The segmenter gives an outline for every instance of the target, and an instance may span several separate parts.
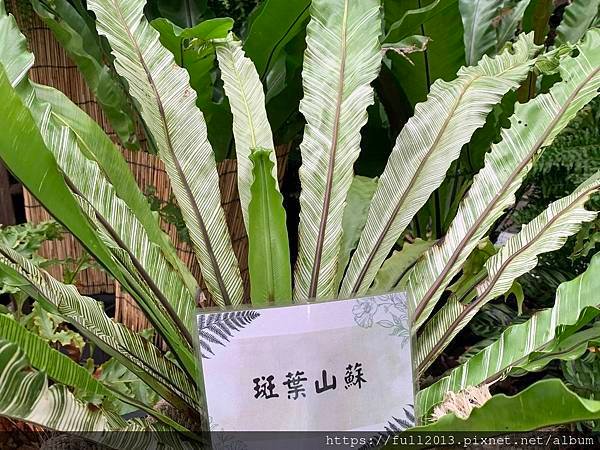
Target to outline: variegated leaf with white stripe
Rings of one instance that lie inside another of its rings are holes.
[[[99,410],[95,411],[82,402],[78,400],[71,394],[66,386],[59,384],[49,387],[45,373],[32,370],[28,359],[23,351],[19,349],[17,345],[0,339],[0,415],[16,418],[57,430],[75,430],[84,432],[99,431],[124,427],[126,424],[120,416]]]
[[[127,204],[129,208],[143,226],[149,241],[158,246],[169,263],[176,271],[192,296],[196,296],[199,288],[197,281],[183,261],[178,257],[174,246],[168,235],[161,229],[157,214],[150,209],[147,198],[138,185],[128,164],[119,148],[117,148],[101,127],[89,116],[60,91],[44,86],[35,85],[36,96],[42,102],[50,104],[52,118],[57,125],[68,127],[77,139],[77,145],[86,157],[96,163],[108,181],[114,189],[116,195]]]
[[[41,337],[28,330],[18,321],[8,315],[0,315],[0,339],[17,345],[29,360],[32,366],[38,370],[43,371],[54,381],[78,390],[79,394],[84,393],[87,398],[94,398],[96,403],[111,403],[115,399],[114,395],[85,368],[66,355],[53,347]]]
[[[494,19],[499,15],[504,0],[459,0],[458,4],[461,15],[464,31],[465,57],[467,65],[476,65],[482,56],[495,47],[496,41],[496,30],[493,24]]]
[[[55,383],[50,386],[45,373],[33,369],[25,353],[14,343],[0,339],[0,415],[38,425],[51,430],[83,435],[86,438],[113,449],[121,449],[142,450],[160,448],[162,443],[168,443],[170,449],[189,449],[193,448],[190,444],[176,437],[172,430],[160,425],[154,426],[147,423],[141,424],[138,420],[126,421],[116,414],[102,408],[91,407],[74,396],[66,385]]]
[[[69,181],[74,185],[77,195],[92,207],[91,217],[93,221],[100,220],[104,228],[109,228],[113,237],[110,247],[125,247],[129,253],[140,265],[137,271],[146,273],[158,290],[153,296],[160,295],[162,300],[155,300],[163,310],[168,307],[172,312],[165,311],[163,321],[169,320],[173,322],[170,333],[163,337],[170,344],[181,340],[181,335],[186,329],[189,336],[194,331],[195,300],[165,258],[159,247],[150,241],[142,225],[125,203],[116,194],[113,187],[106,179],[96,163],[86,158],[79,148],[75,137],[68,127],[57,126],[52,114],[51,107],[47,107],[45,116],[40,118],[40,130],[46,142]]]
[[[600,188],[600,171],[579,186],[572,194],[552,203],[547,209],[529,223],[523,226],[521,232],[511,237],[497,254],[493,255],[485,264],[488,276],[484,281],[477,286],[478,302],[484,303],[508,291],[516,278],[533,269],[537,264],[537,255],[551,251],[557,250],[564,245],[568,237],[576,233],[583,222],[588,222],[595,219],[598,211],[589,211],[584,208],[585,201]]]
[[[531,355],[546,348],[551,349],[551,345],[566,326],[576,326],[584,310],[589,307],[598,307],[600,303],[600,255],[596,255],[585,272],[573,280],[561,284],[557,290],[555,304],[552,308],[537,312],[526,322],[507,328],[496,341],[469,359],[465,363],[451,371],[449,375],[441,379],[432,385],[420,391],[417,396],[417,409],[421,416],[426,416],[435,405],[443,401],[447,391],[457,392],[468,387],[496,381],[513,368],[526,365]]]
[[[121,170],[120,163],[128,169],[119,152],[100,129],[96,129],[95,140],[82,140],[69,124],[74,122],[89,124],[77,128],[79,133],[92,128],[89,123],[93,121],[55,89],[38,85],[32,86],[28,79],[16,75],[29,69],[33,58],[15,58],[24,63],[24,68],[10,72],[9,81],[13,86],[18,85],[16,91],[30,111],[43,138],[45,143],[76,193],[93,207],[91,217],[93,221],[99,215],[115,237],[109,247],[123,246],[139,264],[139,269],[133,268],[133,272],[144,271],[157,288],[160,299],[141,303],[142,308],[148,315],[148,309],[153,309],[158,319],[152,322],[179,359],[190,362],[184,365],[190,374],[196,374],[198,369],[193,357],[191,333],[194,329],[195,302],[192,292],[184,284],[180,274],[167,260],[164,255],[176,257],[149,206],[132,177],[127,184],[125,176],[121,176],[118,182],[122,184],[119,196],[105,174]],[[10,17],[0,22],[0,29],[15,47],[29,55],[25,43],[25,39]],[[7,67],[16,56],[8,53],[0,53],[0,65]],[[54,104],[71,114],[70,118],[54,113]],[[113,164],[100,166],[99,160],[112,159]],[[52,105],[40,100],[39,96],[50,100]],[[187,334],[187,343],[181,339],[181,334]],[[145,230],[151,229],[153,240]],[[144,219],[143,225],[136,214]],[[127,205],[122,197],[129,199]]]
[[[579,230],[582,223],[594,220],[598,212],[585,210],[584,205],[591,195],[600,189],[600,171],[579,186],[572,194],[556,201],[529,223],[516,235],[510,238],[497,254],[493,255],[485,264],[487,278],[476,287],[477,298],[464,306],[453,298],[428,322],[417,342],[416,361],[419,372],[423,372],[486,303],[508,291],[516,278],[534,268],[538,261],[538,255],[556,250],[562,247],[568,238]]]
[[[508,91],[516,89],[527,75],[534,62],[532,58],[539,48],[533,44],[533,34],[520,36],[512,50],[507,50],[494,58],[484,56],[477,66],[459,69],[458,78],[450,82],[438,80],[433,84],[427,101],[416,106],[414,115],[402,129],[380,180],[369,210],[367,224],[349,266],[341,288],[341,296],[365,293],[391,249],[416,213],[426,202],[433,191],[440,186],[451,163],[459,156],[462,145],[468,142],[475,130],[484,124],[488,113]]]
[[[90,202],[78,193],[75,198],[96,228],[98,237],[110,250],[116,261],[120,262],[125,269],[130,291],[133,295],[148,321],[165,341],[174,356],[192,379],[197,379],[198,367],[197,359],[192,348],[193,338],[189,328],[176,313],[165,295],[158,287],[155,281],[141,265],[140,261],[120,239],[113,228],[94,207]],[[148,258],[146,262],[152,262],[154,257],[161,255],[153,245],[149,245]],[[174,278],[166,278],[167,283],[175,281]]]
[[[195,384],[179,367],[164,356],[161,351],[151,343],[120,324],[113,321],[105,314],[103,304],[91,298],[80,295],[74,286],[61,283],[13,250],[0,245],[0,271],[19,282],[22,290],[45,305],[46,309],[59,316],[65,321],[73,325],[78,331],[120,362],[156,391],[162,397],[186,410],[198,411],[200,402]]]
[[[17,345],[25,354],[34,369],[45,372],[54,383],[60,383],[76,391],[77,398],[84,398],[96,406],[101,405],[105,410],[114,411],[117,399],[138,409],[143,410],[167,426],[176,430],[189,433],[187,429],[153,409],[153,405],[144,403],[106,386],[94,377],[90,371],[60,351],[52,347],[49,343],[39,336],[28,330],[16,320],[9,315],[0,315],[0,339]]]
[[[270,150],[269,158],[274,165],[272,171],[273,177],[277,181],[277,162],[275,153],[272,133],[268,120],[265,105],[265,97],[262,85],[253,62],[245,56],[241,43],[231,33],[228,38],[223,40],[216,40],[214,43],[224,85],[224,89],[230,104],[233,116],[233,129],[236,151],[238,183],[238,189],[244,222],[248,230],[248,207],[251,197],[250,190],[253,179],[252,170],[253,165],[249,158],[252,149],[260,148]],[[277,182],[276,189],[280,190]]]
[[[517,4],[513,6],[511,10],[507,13],[502,14],[501,18],[496,30],[497,38],[496,48],[499,50],[513,37],[517,29],[519,23],[523,18],[523,16],[531,0],[519,0]]]
[[[594,23],[600,15],[600,0],[572,0],[565,8],[563,13],[561,22],[556,30],[556,40],[559,44],[568,43],[574,43],[581,39],[586,32]]]
[[[600,83],[600,29],[589,32],[584,42],[578,46],[579,56],[566,58],[559,66],[563,80],[552,87],[549,93],[540,95],[526,104],[517,104],[508,129],[502,131],[500,142],[493,145],[491,151],[486,155],[484,168],[475,176],[472,186],[462,202],[450,227],[443,240],[429,250],[408,275],[408,288],[414,326],[419,327],[424,323],[449,283],[460,270],[469,255],[506,208],[515,203],[514,195],[531,167],[533,161],[546,146],[550,145],[556,136],[586,103],[596,96]]]
[[[158,32],[149,25],[143,14],[145,0],[89,0],[88,7],[96,14],[98,32],[107,38],[112,48],[117,72],[127,80],[131,94],[140,104],[142,117],[153,137],[170,178],[174,193],[181,208],[205,282],[215,301],[220,305],[239,304],[243,298],[242,281],[221,205],[217,171],[214,155],[207,137],[206,125],[202,114],[195,104],[196,94],[190,86],[188,76],[185,69],[178,67],[171,53],[160,45]]]
[[[343,232],[342,223],[347,196],[353,177],[353,166],[360,152],[361,129],[367,121],[367,108],[374,100],[371,83],[377,76],[382,59],[379,39],[381,32],[380,0],[313,0],[311,7],[311,20],[307,27],[307,47],[304,58],[303,73],[304,96],[299,108],[307,122],[301,147],[302,164],[299,171],[302,188],[300,199],[299,250],[295,273],[295,299],[320,298],[334,298],[337,294],[335,284]]]
[[[4,140],[0,148],[3,160],[10,169],[50,212],[68,228],[109,272],[124,286],[131,291],[127,271],[117,262],[97,236],[97,232],[78,206],[69,185],[63,174],[59,169],[54,156],[47,147],[39,131],[38,126],[41,120],[37,124],[32,116],[32,112],[38,119],[46,117],[47,107],[34,101],[33,91],[28,79],[15,75],[16,71],[11,70],[11,81],[2,67],[14,65],[14,61],[21,61],[24,67],[17,72],[24,73],[31,63],[31,59],[23,60],[9,51],[0,54],[0,88],[3,100],[1,104],[3,108],[2,115],[6,123],[6,129],[2,135]],[[10,48],[26,52],[24,37],[20,34],[12,17],[0,21],[4,35],[14,45]],[[154,322],[161,334],[165,331],[159,322]],[[179,339],[178,333],[164,333]],[[31,111],[23,103],[30,104],[35,111]],[[138,291],[133,296],[139,301],[145,299],[137,297]]]

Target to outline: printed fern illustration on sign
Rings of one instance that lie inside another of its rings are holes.
[[[407,405],[408,409],[403,407],[404,418],[400,418],[394,417],[390,420],[385,428],[387,432],[392,434],[400,432],[412,427],[415,425],[414,406],[412,405]]]
[[[248,447],[242,440],[238,439],[234,433],[227,433],[226,430],[213,420],[212,416],[209,416],[209,428],[211,432],[212,449],[233,450],[248,450]]]
[[[388,442],[389,438],[394,436],[416,425],[416,421],[414,411],[414,405],[410,404],[405,406],[400,417],[394,416],[390,419],[385,427],[385,432],[381,432],[369,438],[367,444],[359,448],[359,450],[365,450],[377,448],[381,448],[381,446]]]
[[[256,311],[237,311],[215,314],[200,314],[198,317],[198,325],[200,340],[201,356],[208,359],[211,357],[206,353],[215,354],[210,344],[216,344],[224,347],[234,333],[239,331],[244,328],[261,315]]]

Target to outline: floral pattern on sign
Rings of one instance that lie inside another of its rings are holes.
[[[408,323],[408,313],[407,298],[406,294],[400,293],[383,296],[361,298],[357,299],[352,311],[356,323],[363,328],[369,328],[377,326],[389,329],[391,335],[398,336],[401,340],[401,347],[403,348],[408,344],[410,337],[410,332]]]

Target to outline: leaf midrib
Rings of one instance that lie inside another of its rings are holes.
[[[481,77],[475,77],[468,82],[463,90],[452,106],[451,111],[448,115],[434,141],[431,145],[429,150],[421,161],[414,174],[395,207],[390,217],[387,221],[374,246],[360,272],[351,291],[352,294],[358,291],[365,277],[387,234],[394,223],[401,208],[415,184],[419,181],[419,176],[429,161],[430,157],[435,151],[443,135],[447,129],[454,113],[460,104],[465,94],[473,83]]]
[[[166,144],[185,191],[202,234],[215,276],[225,305],[231,305],[231,300],[223,279],[206,227],[201,214],[183,170],[174,150],[169,127],[167,123],[166,116],[163,103],[151,73],[143,57],[141,50],[130,29],[118,5],[113,0],[112,2],[118,14],[123,27],[128,35],[142,67],[147,77],[149,83],[153,91],[159,112],[160,118],[165,135]]]
[[[245,87],[245,84],[242,80],[241,75],[235,63],[235,60],[233,55],[234,51],[233,44],[229,42],[226,44],[229,55],[231,66],[239,87],[239,91],[242,99],[247,118],[251,141],[250,149],[257,147],[255,128],[251,110],[249,104]],[[242,65],[245,61],[244,60],[245,56],[241,54]],[[242,53],[241,45],[237,50]]]
[[[557,115],[549,125],[546,130],[534,145],[531,152],[527,156],[517,167],[516,169],[498,191],[492,201],[465,235],[453,253],[442,271],[434,283],[426,293],[415,310],[413,318],[413,323],[415,323],[422,313],[434,293],[438,290],[465,246],[482,224],[485,218],[491,211],[502,197],[503,193],[519,174],[527,165],[545,141],[565,113],[572,102],[587,84],[598,72],[600,68],[594,71],[582,82],[561,107]]]
[[[475,0],[475,6],[474,14],[472,18],[471,29],[471,36],[469,48],[468,59],[467,63],[471,66],[472,62],[473,56],[475,52],[475,41],[476,23],[480,13],[479,8],[482,0]]]
[[[477,299],[466,306],[459,315],[448,327],[442,336],[431,349],[419,365],[419,372],[421,372],[429,359],[433,358],[439,349],[443,347],[449,337],[462,320],[479,305],[486,302],[486,298],[493,288],[500,277],[513,260],[524,253],[542,237],[546,231],[552,227],[554,223],[577,207],[581,199],[589,195],[590,193],[598,190],[598,185],[585,190],[574,199],[569,206],[554,216],[542,227],[538,231],[532,238],[532,239],[507,258],[500,266],[493,277],[486,281],[488,285],[481,295],[480,293]]]
[[[183,335],[188,346],[187,348],[193,348],[193,339],[189,331],[164,294],[136,256],[127,245],[108,221],[75,185],[71,179],[65,173],[64,178],[67,185],[71,191],[86,202],[92,210],[96,218],[115,242],[117,246],[125,252],[138,272],[141,278],[147,285],[166,312],[166,316],[171,319],[174,325],[174,329],[179,331]],[[185,366],[182,361],[182,365]]]
[[[326,228],[329,213],[331,198],[331,193],[333,186],[333,180],[338,142],[342,100],[345,84],[345,75],[347,51],[347,46],[348,6],[349,0],[345,0],[344,5],[344,12],[341,30],[341,60],[336,103],[336,108],[332,133],[332,142],[329,153],[329,162],[322,211],[317,240],[310,285],[307,297],[312,298],[316,297],[321,266],[322,255]]]

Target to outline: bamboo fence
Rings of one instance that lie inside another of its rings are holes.
[[[51,32],[35,14],[28,7],[18,0],[9,0],[9,9],[15,16],[22,30],[28,39],[30,47],[36,58],[35,64],[30,74],[33,81],[58,88],[100,124],[116,143],[116,136],[77,68],[54,38]],[[222,202],[233,244],[234,251],[239,261],[247,299],[248,293],[247,238],[242,218],[237,187],[236,161],[227,160],[218,164]],[[115,319],[135,330],[140,330],[148,327],[148,323],[132,300],[109,275],[98,269],[91,268],[81,272],[75,282],[80,292],[89,295],[104,293],[114,293],[116,298]],[[153,155],[143,151],[132,151],[124,150],[124,155],[140,187],[144,191],[151,185],[155,190],[154,195],[163,201],[167,201],[171,195],[170,183],[161,161]],[[62,240],[45,243],[41,252],[44,257],[62,259],[68,256],[77,257],[83,252],[82,247],[70,234]],[[161,220],[162,227],[170,235],[181,259],[185,262],[199,282],[202,283],[199,266],[189,245],[178,238],[176,227]],[[49,213],[25,190],[24,194],[27,220],[35,223],[50,219]],[[283,145],[276,148],[279,166],[279,180],[285,171],[289,145]],[[62,267],[56,267],[51,270],[52,276],[62,279]],[[141,137],[142,150],[146,142]]]

